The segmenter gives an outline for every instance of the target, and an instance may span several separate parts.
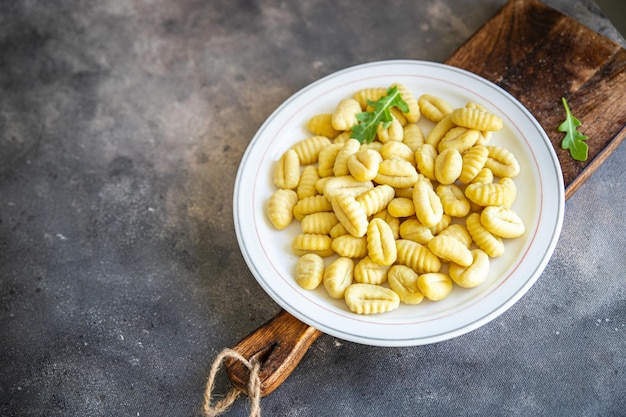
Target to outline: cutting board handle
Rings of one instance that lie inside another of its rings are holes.
[[[273,392],[291,373],[296,367],[312,343],[320,336],[322,332],[302,322],[284,310],[281,310],[276,316],[240,341],[233,349],[250,362],[260,364],[260,369],[258,374],[260,381],[260,395],[265,396]],[[246,393],[250,376],[250,372],[241,362],[234,359],[226,359],[224,366],[227,374],[235,387]]]

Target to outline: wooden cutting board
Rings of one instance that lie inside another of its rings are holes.
[[[566,199],[570,197],[608,157],[626,137],[626,49],[609,39],[600,35],[560,12],[535,0],[511,0],[450,57],[444,63],[468,70],[493,82],[509,92],[528,108],[545,130],[555,149],[562,168],[566,190]],[[589,158],[584,162],[575,161],[560,145],[564,135],[556,129],[566,117],[560,97],[565,97],[573,114],[583,123],[579,131],[588,136]]]
[[[563,170],[567,198],[571,196],[575,191],[626,137],[626,50],[557,11],[535,0],[511,0],[448,59],[445,63],[471,71],[501,86],[524,104],[543,126],[555,148]],[[247,360],[259,363],[259,394],[264,397],[276,389],[296,367],[310,345],[321,335],[320,331],[300,321],[284,310],[236,345],[234,349]],[[559,146],[564,135],[556,130],[565,117],[561,96],[566,98],[574,114],[583,124],[579,130],[588,136],[589,158],[586,162],[576,162]],[[251,372],[239,361],[231,358],[225,362],[226,371],[236,388],[247,392]]]

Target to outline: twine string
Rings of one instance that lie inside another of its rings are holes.
[[[216,417],[225,412],[234,402],[243,391],[235,387],[223,398],[215,403],[215,405],[211,406],[213,387],[217,373],[220,369],[223,361],[228,358],[232,358],[237,360],[243,364],[250,372],[250,378],[248,382],[248,395],[251,403],[250,412],[250,417],[261,417],[260,406],[260,401],[261,395],[260,393],[261,383],[259,375],[260,363],[251,363],[239,353],[232,349],[226,348],[218,355],[212,364],[204,394],[203,410],[205,417]]]

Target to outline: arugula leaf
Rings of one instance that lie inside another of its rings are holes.
[[[352,133],[350,137],[356,139],[361,143],[371,143],[376,135],[377,129],[380,123],[383,123],[383,127],[386,128],[392,123],[393,119],[390,109],[396,105],[403,113],[408,113],[409,109],[407,103],[403,100],[397,87],[393,86],[388,89],[386,95],[374,102],[368,100],[368,105],[372,106],[375,110],[368,112],[361,112],[355,116],[360,123],[352,127]]]
[[[572,114],[565,98],[562,98],[562,102],[566,112],[566,120],[558,127],[558,131],[567,133],[563,139],[561,145],[562,149],[569,149],[571,157],[578,161],[586,161],[588,158],[588,146],[584,141],[588,139],[588,136],[582,134],[576,129],[583,124]]]

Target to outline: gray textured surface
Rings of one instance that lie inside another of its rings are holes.
[[[0,2],[0,370],[0,416],[199,416],[206,375],[215,356],[272,317],[279,309],[254,281],[239,252],[232,221],[232,192],[239,161],[257,128],[280,103],[307,83],[347,66],[382,59],[401,58],[443,61],[505,3],[500,0],[361,1],[356,2],[134,1],[68,2]],[[625,238],[626,149],[623,145],[567,203],[563,232],[554,256],[540,280],[512,309],[482,328],[447,342],[412,348],[380,348],[348,343],[323,334],[285,384],[262,401],[263,416],[497,415],[520,416],[613,416],[626,415],[626,294]],[[625,43],[591,1],[553,0],[548,3],[614,40]],[[229,411],[230,416],[247,416],[248,404],[240,398]],[[222,377],[217,389],[224,393],[229,386]]]

